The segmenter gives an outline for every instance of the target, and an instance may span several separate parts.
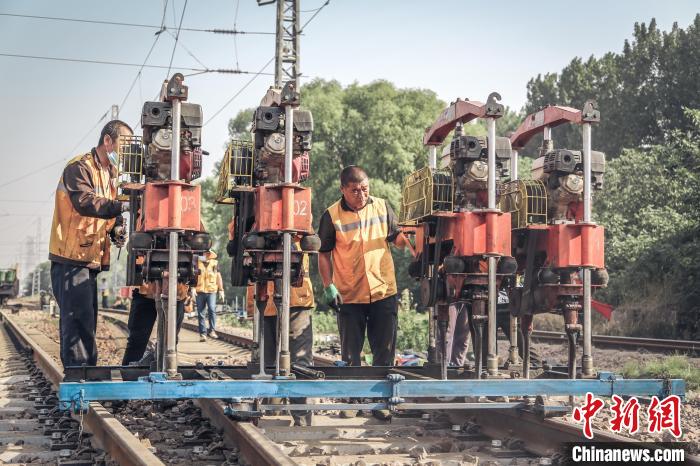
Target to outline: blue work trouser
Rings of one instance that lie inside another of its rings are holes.
[[[98,271],[84,267],[51,261],[51,279],[53,292],[60,310],[59,328],[60,336],[60,356],[63,367],[87,365],[94,367],[97,363],[97,350],[95,338],[98,308],[97,285],[96,279]]]
[[[200,336],[213,331],[215,331],[216,318],[215,314],[216,306],[216,293],[197,293],[196,300],[198,315],[198,323]],[[207,331],[205,324],[205,308],[208,307],[208,318],[209,328]]]

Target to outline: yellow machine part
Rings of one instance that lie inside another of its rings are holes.
[[[448,169],[432,169],[428,167],[424,167],[407,176],[403,184],[401,208],[398,222],[405,225],[416,224],[426,217],[433,215],[438,212],[452,212],[454,204],[454,188],[452,171]]]
[[[252,189],[253,185],[254,154],[253,143],[249,141],[233,140],[229,143],[220,167],[218,184],[216,202],[220,204],[234,204],[233,192],[238,191],[244,191]]]
[[[130,136],[120,136],[117,153],[118,159],[117,198],[120,200],[128,200],[129,196],[125,191],[126,185],[130,183],[140,183],[143,175],[144,150],[142,136],[132,135]]]
[[[547,224],[547,194],[545,185],[542,181],[529,179],[525,180],[516,180],[504,183],[501,187],[500,198],[500,210],[511,213],[512,229],[520,229],[528,227],[530,225],[543,224]]]

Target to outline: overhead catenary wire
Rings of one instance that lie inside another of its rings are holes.
[[[274,56],[248,81],[220,108],[204,123],[205,126],[214,119],[232,102],[258,77],[264,74],[270,74],[263,71],[275,60]],[[322,6],[315,10],[315,12],[304,24],[299,32],[300,34],[307,25],[330,3],[330,0],[327,0]]]
[[[141,74],[143,69],[146,65],[160,37],[160,34],[156,34],[155,38],[143,62],[130,86],[127,92],[119,105],[119,109],[121,110],[132,91],[137,81],[139,81],[139,86],[140,84]],[[165,23],[165,15],[167,10],[168,0],[165,0],[164,3],[162,16],[161,23],[161,28],[163,28]]]
[[[84,63],[120,66],[138,67],[160,69],[167,69],[170,67],[163,65],[154,65],[134,63],[120,62],[86,59],[82,59],[59,57],[37,56],[31,55],[13,54],[0,52],[0,56],[15,58],[37,59],[58,61]],[[239,74],[259,74],[256,72],[242,70],[221,68],[209,69],[196,68],[180,66],[173,67],[185,71],[190,71],[202,73]],[[264,73],[262,74],[273,75],[273,73]]]
[[[274,61],[275,57],[273,56],[260,70],[260,71],[253,76],[225,103],[204,123],[204,127],[205,126],[214,119],[250,85],[255,79],[261,75],[266,74],[262,72]]]
[[[75,145],[69,152],[68,156],[58,159],[48,164],[7,181],[7,182],[0,184],[0,189],[9,186],[29,177],[61,163],[70,157],[100,123],[107,118],[111,111],[111,108],[106,111]]]
[[[108,21],[100,20],[92,20],[76,18],[56,17],[4,13],[0,13],[0,16],[48,20],[85,23],[109,25],[115,26],[157,29],[157,34],[168,28],[166,27],[147,24]],[[195,32],[203,32],[219,34],[250,35],[275,35],[275,32],[255,31],[243,31],[235,29],[209,28],[210,29],[198,28],[182,28],[182,31]]]
[[[181,29],[187,6],[188,0],[185,0],[182,11],[181,15],[180,20],[175,38],[173,47],[168,68],[165,79],[168,79],[175,53],[178,43],[179,36]],[[175,10],[173,6],[173,14],[175,14]]]

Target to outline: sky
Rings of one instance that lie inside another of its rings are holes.
[[[275,5],[259,6],[252,0],[121,0],[117,2],[85,0],[0,0],[0,127],[3,132],[0,177],[0,267],[33,259],[26,251],[27,235],[40,238],[35,260],[46,260],[54,202],[52,196],[66,160],[92,149],[113,105],[119,105],[119,117],[138,129],[142,102],[156,98],[172,57],[172,72],[196,73],[190,69],[237,69],[258,73],[274,54],[274,35],[241,34],[236,36],[181,30],[176,48],[174,37],[182,17],[182,29],[235,29],[252,32],[275,32]],[[668,30],[675,21],[685,29],[700,10],[697,1],[681,0],[662,2],[652,0],[501,2],[404,0],[331,0],[306,27],[301,42],[301,72],[308,78],[336,79],[344,85],[385,79],[401,87],[432,89],[446,103],[458,97],[484,101],[490,92],[499,91],[505,105],[519,110],[526,101],[526,82],[541,73],[558,72],[573,58],[621,51],[625,39],[631,38],[634,24],[655,18],[661,30]],[[240,91],[255,75],[205,73],[186,77],[190,102],[201,104],[204,112],[203,147],[211,153],[204,161],[204,174],[210,174],[228,138],[227,121],[242,109],[256,106],[274,77],[261,74]],[[145,68],[138,74],[139,67],[7,57],[2,54],[25,55],[154,65],[166,68]],[[9,15],[30,15],[155,25],[150,28],[24,18]],[[301,0],[303,25],[326,0]],[[164,17],[167,31],[154,35]],[[272,63],[263,72],[274,73]]]

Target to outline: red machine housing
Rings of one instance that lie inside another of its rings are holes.
[[[284,231],[291,231],[306,234],[313,234],[311,206],[311,189],[299,186],[258,186],[255,190],[255,203],[256,231],[262,233]]]
[[[201,223],[201,186],[175,181],[160,182],[146,183],[143,198],[143,231],[150,232],[176,230],[200,231]]]

